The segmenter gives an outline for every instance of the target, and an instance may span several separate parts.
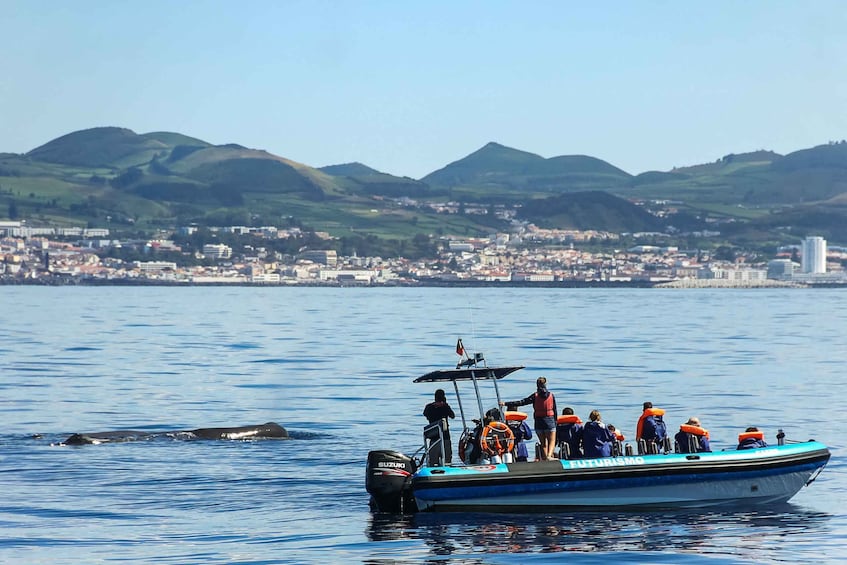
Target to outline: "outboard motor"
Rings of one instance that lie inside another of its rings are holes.
[[[371,495],[371,507],[379,511],[386,512],[412,512],[416,510],[415,501],[408,486],[410,477],[416,470],[416,466],[412,458],[394,450],[378,450],[369,452],[368,457],[366,475],[366,489]]]

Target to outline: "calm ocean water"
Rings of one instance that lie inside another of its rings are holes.
[[[844,462],[847,401],[844,382],[847,365],[847,292],[840,290],[679,290],[355,288],[0,288],[0,563],[466,563],[625,562],[638,563],[841,562],[847,559],[847,475]],[[560,406],[571,405],[584,419],[594,407],[631,437],[644,399],[665,408],[671,428],[696,414],[711,431],[714,449],[734,447],[736,434],[749,424],[762,427],[771,441],[780,426],[790,439],[816,438],[830,446],[834,457],[817,481],[784,506],[735,511],[521,514],[424,514],[401,517],[370,514],[364,484],[364,461],[370,448],[395,448],[410,454],[421,444],[422,411],[434,388],[410,382],[425,371],[456,365],[455,342],[460,336],[468,348],[484,352],[490,364],[525,364],[527,368],[501,382],[503,396],[517,399],[532,392],[537,376],[547,376]],[[276,420],[292,432],[293,441],[191,441],[168,439],[74,447],[56,445],[72,433],[125,429],[170,430],[263,423]]]

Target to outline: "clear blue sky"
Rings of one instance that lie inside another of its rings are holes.
[[[4,44],[0,54],[0,152],[25,152],[68,132],[98,126],[122,126],[138,132],[175,131],[216,143],[240,143],[314,166],[358,161],[388,173],[419,178],[493,141],[547,157],[585,153],[634,173],[712,161],[728,153],[770,148],[781,154],[847,137],[847,2],[842,0],[788,1],[706,1],[530,2],[232,1],[0,0]]]

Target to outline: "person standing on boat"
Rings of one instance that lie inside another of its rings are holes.
[[[675,441],[679,453],[706,452],[710,452],[709,432],[701,427],[700,420],[696,417],[690,417],[686,423],[680,426],[680,430],[675,436]],[[696,447],[693,451],[691,447]]]
[[[445,457],[445,464],[449,465],[452,461],[452,444],[450,435],[448,418],[455,418],[455,413],[447,402],[445,391],[442,389],[437,389],[434,394],[434,401],[426,405],[424,409],[423,414],[427,419],[430,424],[441,420],[445,420],[443,436]]]
[[[540,460],[555,459],[554,452],[556,441],[556,415],[557,411],[555,397],[547,388],[547,377],[538,377],[537,382],[537,390],[529,396],[519,401],[502,403],[510,410],[514,410],[518,406],[532,404],[534,408],[534,428],[540,444]]]
[[[636,441],[640,448],[642,439],[645,442],[644,447],[644,454],[651,454],[660,453],[663,449],[663,445],[664,441],[667,436],[667,430],[666,425],[663,420],[664,409],[654,408],[652,402],[643,402],[643,412],[638,421],[636,433]]]
[[[589,416],[589,421],[583,426],[583,447],[585,459],[605,457],[609,457],[612,455],[613,445],[616,440],[614,435],[602,421],[601,415],[598,410],[592,410]]]

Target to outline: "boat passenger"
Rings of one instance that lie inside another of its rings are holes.
[[[607,427],[614,437],[612,455],[617,456],[623,455],[623,443],[625,439],[624,434],[613,425],[608,423]]]
[[[750,449],[768,447],[768,446],[764,439],[764,433],[756,427],[748,427],[745,432],[739,435],[739,443],[736,450]]]
[[[525,440],[533,439],[532,431],[526,420],[526,414],[522,412],[506,412],[505,416],[506,420],[506,424],[510,427],[514,435],[515,445],[515,460],[524,462],[528,460],[528,449]]]
[[[541,376],[537,380],[537,390],[529,396],[519,401],[507,402],[503,403],[510,411],[519,406],[532,404],[534,408],[534,427],[541,447],[540,456],[541,460],[555,459],[554,453],[556,438],[556,416],[557,410],[554,394],[547,389],[547,379]]]
[[[586,423],[583,429],[583,446],[585,458],[590,458],[609,457],[612,455],[613,443],[616,440],[613,434],[602,421],[600,412],[593,409],[589,416],[589,422]]]
[[[699,418],[695,417],[690,417],[686,423],[680,426],[680,430],[675,436],[675,441],[678,453],[688,453],[711,452],[710,445],[709,432],[701,427]]]
[[[653,453],[658,453],[662,451],[664,441],[667,436],[667,432],[666,425],[663,420],[664,409],[654,408],[652,402],[647,401],[643,403],[643,411],[637,423],[636,436],[636,441],[641,452],[642,440],[645,442],[644,447],[644,453],[648,454]]]
[[[576,415],[571,407],[565,407],[562,411],[562,415],[557,418],[556,438],[561,450],[559,454],[560,459],[580,459],[582,455],[583,425],[581,419]],[[567,445],[567,449],[563,448]]]
[[[455,413],[447,402],[445,391],[442,389],[437,389],[434,394],[434,401],[426,405],[422,414],[428,419],[429,424],[445,419],[445,423],[443,435],[445,458],[445,464],[449,465],[452,461],[452,445],[449,428],[448,418],[455,418]]]

